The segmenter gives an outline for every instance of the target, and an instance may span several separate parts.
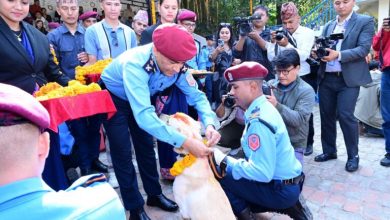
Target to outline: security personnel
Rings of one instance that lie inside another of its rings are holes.
[[[231,84],[232,88],[230,92],[235,98],[236,104],[245,110],[245,128],[241,143],[245,158],[237,159],[225,155],[217,149],[214,150],[214,158],[216,163],[222,171],[226,171],[226,175],[220,182],[229,199],[235,214],[241,219],[251,219],[251,213],[248,206],[256,207],[256,210],[280,210],[289,215],[295,219],[301,219],[296,212],[290,212],[284,211],[291,207],[294,207],[298,200],[303,182],[304,177],[302,171],[302,167],[299,161],[295,158],[293,146],[291,146],[288,134],[282,118],[276,109],[267,100],[262,91],[263,78],[267,75],[268,70],[259,63],[251,61],[252,62],[245,62],[239,65],[228,68],[224,74],[225,79]]]
[[[0,83],[0,133],[1,137],[0,144],[0,219],[20,219],[27,215],[29,219],[126,219],[125,212],[118,195],[107,182],[103,174],[97,174],[83,177],[77,181],[70,187],[64,191],[55,191],[44,182],[41,175],[49,150],[49,133],[44,131],[50,124],[49,114],[43,106],[31,95],[16,87]]]
[[[160,120],[155,113],[156,109],[151,103],[151,96],[154,96],[174,84],[185,94],[188,104],[195,106],[206,128],[206,137],[212,146],[219,141],[220,136],[213,126],[215,115],[212,111],[205,95],[197,89],[196,82],[183,64],[197,53],[192,35],[181,26],[174,24],[162,24],[153,33],[153,44],[144,45],[127,51],[114,60],[103,72],[101,78],[103,87],[108,89],[118,112],[104,124],[110,144],[110,150],[115,173],[119,184],[124,205],[130,212],[131,219],[149,219],[143,208],[144,200],[138,188],[135,169],[132,163],[132,159],[130,136],[131,135],[141,177],[145,191],[148,196],[146,205],[159,207],[167,211],[176,211],[178,208],[177,204],[165,197],[162,193],[158,175],[152,136],[176,147],[182,147],[188,150],[198,157],[205,156],[212,152],[203,142],[190,137],[186,137]]]

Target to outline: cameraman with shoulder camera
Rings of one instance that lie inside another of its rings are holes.
[[[291,143],[294,148],[296,158],[303,164],[303,154],[305,150],[307,142],[307,138],[309,130],[309,121],[315,102],[315,94],[313,88],[299,77],[300,65],[300,60],[299,55],[295,49],[288,49],[283,51],[282,51],[274,58],[273,63],[275,67],[275,72],[277,75],[277,79],[270,81],[269,84],[275,87],[270,95],[266,95],[268,101],[278,110],[282,117],[288,131]]]
[[[253,61],[257,62],[261,64],[268,69],[269,72],[272,72],[272,66],[270,62],[267,57],[266,41],[270,41],[271,37],[270,30],[266,27],[269,17],[269,12],[267,7],[259,5],[254,8],[252,15],[247,22],[251,22],[251,25],[246,25],[252,29],[249,33],[246,33],[245,30],[240,30],[240,35],[238,41],[233,48],[233,56],[240,59],[244,62],[245,61]],[[273,75],[268,73],[268,77],[266,80],[270,79],[269,77]]]
[[[337,158],[336,139],[337,130],[336,127],[337,118],[343,133],[345,144],[347,149],[348,159],[345,168],[347,172],[353,172],[357,170],[359,165],[358,144],[359,137],[358,124],[357,120],[354,116],[355,105],[359,94],[360,87],[371,82],[368,65],[365,58],[369,52],[374,32],[374,22],[372,18],[367,16],[358,14],[352,11],[356,0],[334,0],[334,7],[337,14],[336,19],[329,22],[325,25],[322,36],[327,38],[332,34],[339,33],[343,33],[343,40],[336,40],[332,49],[326,47],[327,56],[322,57],[318,73],[319,77],[319,98],[321,121],[321,138],[323,153],[315,157],[315,162],[322,162]],[[316,56],[315,51],[312,55]]]
[[[385,138],[385,146],[386,154],[384,158],[380,162],[381,166],[390,167],[390,17],[383,19],[383,24],[381,30],[374,36],[373,43],[373,49],[379,52],[379,58],[381,66],[382,74],[381,83],[380,106],[382,115],[384,122],[382,126]]]

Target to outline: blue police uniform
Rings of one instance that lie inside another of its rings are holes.
[[[64,24],[48,34],[48,39],[53,46],[58,60],[60,68],[69,78],[74,79],[75,77],[75,67],[84,64],[80,63],[77,56],[79,53],[84,52],[84,38],[85,30],[82,25],[78,24],[76,31],[73,35]],[[102,122],[101,115],[93,115],[95,116],[86,117],[74,120],[68,121],[67,124],[69,126],[78,146],[76,154],[78,155],[78,164],[81,169],[90,169],[93,160],[98,159],[99,155],[100,139],[100,129]]]
[[[44,219],[62,220],[67,219],[126,219],[125,211],[117,194],[106,181],[103,174],[95,174],[78,179],[74,184],[64,191],[60,191],[56,192],[47,185],[41,178],[35,177],[22,180],[5,185],[0,187],[0,219],[20,219],[26,217],[33,220]]]
[[[104,123],[110,143],[111,155],[115,172],[121,191],[123,201],[126,209],[131,211],[142,207],[144,203],[143,198],[139,191],[134,167],[131,161],[131,144],[129,136],[131,135],[140,173],[144,188],[147,194],[151,196],[161,194],[161,188],[158,175],[152,136],[176,147],[181,147],[185,140],[187,138],[174,129],[168,126],[159,119],[155,112],[155,108],[151,103],[151,96],[155,95],[174,84],[185,94],[188,104],[194,106],[198,111],[204,125],[213,125],[215,114],[211,109],[205,96],[202,92],[198,90],[196,82],[190,73],[187,72],[187,68],[184,66],[180,73],[169,76],[164,75],[160,70],[157,64],[152,50],[153,44],[138,47],[125,52],[117,58],[103,71],[101,79],[107,89],[111,94],[112,98],[117,109],[117,113],[109,120]]]
[[[297,202],[300,192],[300,185],[287,181],[300,176],[302,172],[302,166],[295,157],[293,148],[290,143],[289,137],[283,121],[280,115],[274,107],[266,100],[265,96],[261,96],[253,101],[245,113],[245,122],[246,126],[241,141],[241,145],[245,155],[245,159],[235,159],[231,157],[227,157],[226,166],[227,175],[221,180],[221,184],[227,195],[236,214],[238,214],[247,207],[254,205],[267,208],[278,209],[284,209],[292,206]]]

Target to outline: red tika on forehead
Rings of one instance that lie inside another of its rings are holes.
[[[189,116],[183,113],[177,112],[179,113],[174,114],[173,117],[174,118],[183,122],[188,125],[191,125],[191,122]]]

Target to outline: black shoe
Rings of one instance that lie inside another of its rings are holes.
[[[255,218],[253,214],[249,208],[245,208],[241,213],[237,215],[237,220],[255,220]]]
[[[104,173],[108,173],[108,166],[102,163],[99,159],[95,159],[92,163],[92,169],[97,171],[100,172]]]
[[[81,176],[85,176],[88,175],[93,174],[92,169],[90,168],[80,168],[80,170]]]
[[[359,166],[359,157],[357,154],[354,158],[348,159],[345,167],[346,171],[351,172],[353,172],[357,170]]]
[[[315,157],[314,160],[314,161],[319,162],[323,162],[333,159],[337,159],[337,155],[336,153],[326,154],[328,153],[324,153],[322,154],[321,154]]]
[[[380,163],[382,166],[389,167],[390,165],[390,153],[387,153],[384,158],[380,161]]]
[[[304,201],[303,197],[300,196],[300,198],[295,205],[289,208],[282,210],[280,213],[288,215],[290,217],[295,220],[312,220],[313,218],[312,214],[308,207],[306,206],[305,201],[303,205],[301,201],[301,200]]]
[[[313,145],[307,145],[306,149],[305,150],[304,155],[307,156],[311,155],[313,152]]]
[[[146,202],[148,206],[158,207],[166,211],[173,212],[174,212],[178,210],[178,205],[173,201],[169,199],[162,194],[154,196],[148,196],[147,201],[148,202]]]
[[[135,210],[131,210],[130,213],[129,220],[151,220],[144,210],[143,208],[141,209]]]

